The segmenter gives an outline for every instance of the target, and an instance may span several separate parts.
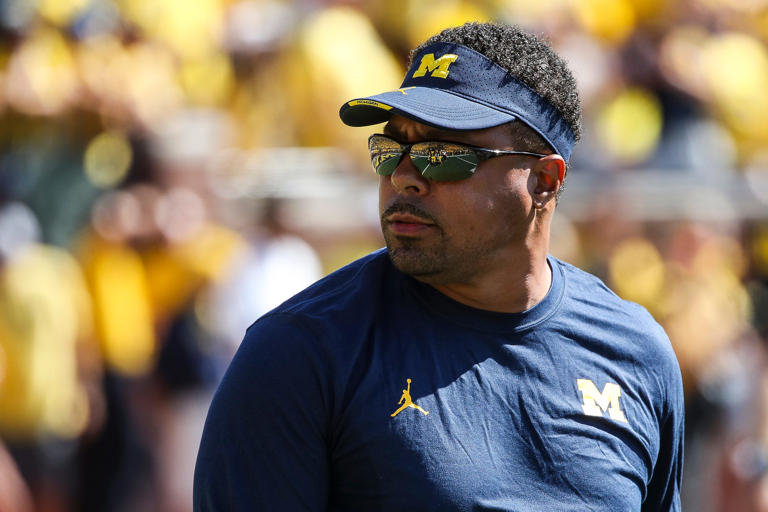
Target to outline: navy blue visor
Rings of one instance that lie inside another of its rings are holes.
[[[340,117],[344,123],[351,126],[367,126],[385,122],[395,113],[431,126],[449,130],[473,130],[489,128],[516,120],[520,120],[542,136],[558,154],[568,161],[575,143],[575,135],[568,124],[551,104],[501,67],[481,54],[462,45],[446,43],[435,43],[424,48],[415,56],[400,89],[349,101],[340,108]]]

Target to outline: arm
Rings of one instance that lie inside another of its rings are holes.
[[[684,424],[684,400],[681,373],[675,359],[667,373],[666,380],[668,395],[665,411],[661,419],[659,452],[642,510],[647,511],[681,511],[680,493],[682,481],[683,459]]]
[[[296,511],[325,511],[328,499],[328,456],[325,431],[328,423],[327,360],[319,348],[318,337],[287,314],[272,314],[262,318],[251,327],[219,386],[209,411],[197,459],[194,482],[194,512],[273,510]]]
[[[15,463],[0,439],[0,511],[31,512],[33,509],[33,499],[22,477],[19,473]]]

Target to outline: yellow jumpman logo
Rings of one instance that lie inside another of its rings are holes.
[[[404,92],[409,89],[415,88],[415,86],[411,86],[413,87],[407,87],[398,89],[397,91],[401,92],[403,95],[407,95],[407,92]]]
[[[407,377],[407,389],[402,391],[403,393],[398,404],[402,404],[395,412],[391,414],[391,417],[394,417],[408,407],[416,409],[423,413],[424,415],[428,415],[430,413],[413,402],[410,395],[410,391],[411,379]]]

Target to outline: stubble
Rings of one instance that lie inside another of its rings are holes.
[[[475,274],[485,252],[474,238],[461,240],[458,244],[443,228],[439,220],[422,209],[410,203],[398,201],[384,211],[381,216],[382,231],[390,259],[395,267],[402,272],[427,283],[435,285],[464,282],[468,282]],[[392,213],[408,213],[433,222],[434,232],[427,238],[394,235],[387,227],[387,223],[384,219]]]

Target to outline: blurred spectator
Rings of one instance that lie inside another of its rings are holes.
[[[240,343],[248,326],[259,317],[321,277],[321,263],[313,248],[299,237],[291,233],[286,223],[284,202],[276,198],[268,198],[264,202],[260,219],[253,231],[248,248],[239,254],[226,280],[210,291],[209,310],[205,313],[209,328],[234,350]]]
[[[180,475],[185,475],[192,466],[184,463],[184,453],[175,442],[192,436],[179,436],[181,427],[195,427],[205,412],[194,402],[197,421],[183,418],[178,402],[188,394],[201,390],[207,393],[216,380],[216,370],[210,361],[215,355],[199,334],[193,306],[199,294],[223,275],[242,242],[237,234],[211,221],[204,203],[196,192],[177,183],[168,189],[151,182],[139,182],[105,195],[94,206],[91,225],[83,234],[78,251],[86,269],[96,312],[97,337],[100,341],[105,367],[103,388],[106,399],[106,422],[101,429],[84,438],[80,451],[82,474],[79,510],[134,510],[157,506],[161,510],[187,510],[186,496],[171,487]]]
[[[99,415],[92,407],[92,379],[98,376],[92,366],[94,349],[90,298],[80,269],[75,259],[64,250],[35,242],[34,218],[24,209],[12,203],[0,209],[0,224],[2,228],[3,252],[0,256],[0,352],[3,362],[0,383],[0,434],[5,440],[33,494],[37,507],[46,510],[69,510],[74,492],[73,466],[77,439]],[[14,217],[19,223],[6,223],[9,216]]]

